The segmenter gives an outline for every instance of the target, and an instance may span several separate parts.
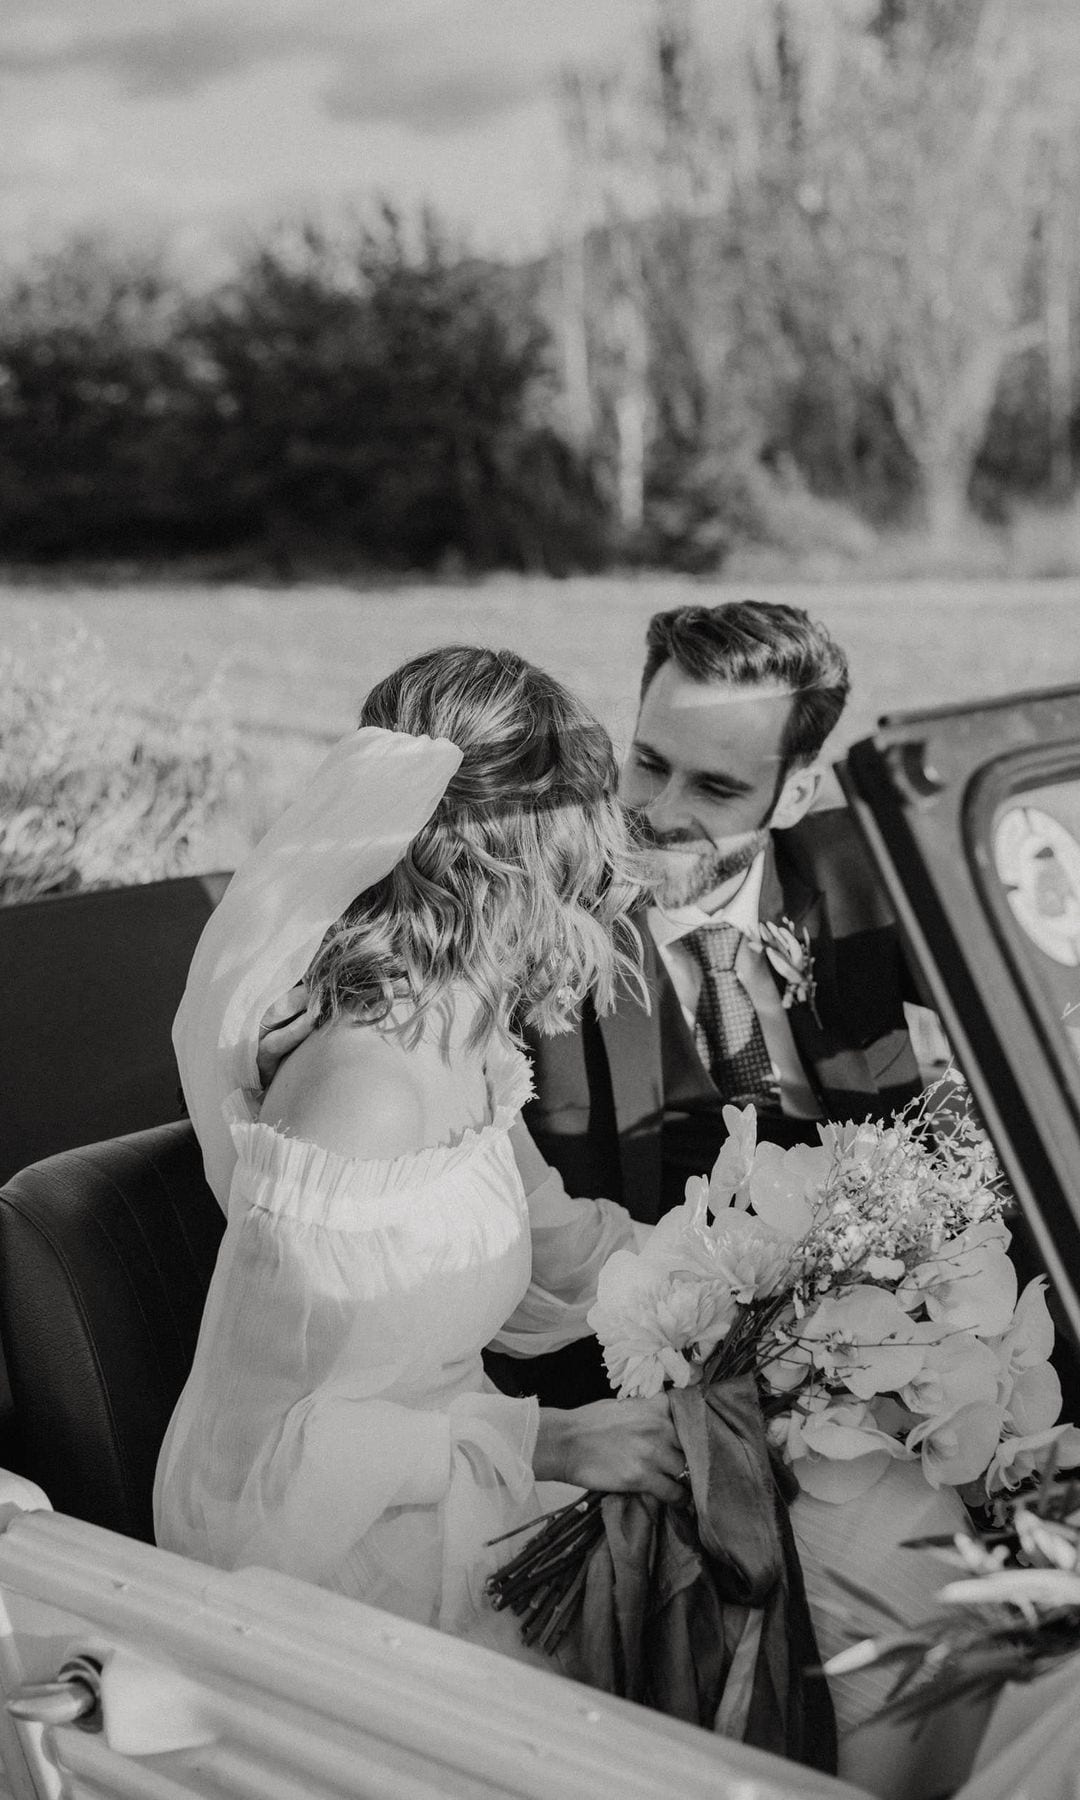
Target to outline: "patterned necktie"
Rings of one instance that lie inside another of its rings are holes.
[[[724,1102],[764,1101],[775,1107],[779,1099],[772,1065],[755,1008],[734,967],[742,932],[729,922],[694,929],[680,940],[700,962],[703,976],[695,1019],[695,1044]]]

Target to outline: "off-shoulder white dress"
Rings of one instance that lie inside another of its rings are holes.
[[[521,1159],[519,1110],[530,1091],[528,1064],[518,1053],[501,1051],[487,1069],[490,1122],[451,1143],[385,1162],[348,1158],[295,1139],[256,1119],[256,1096],[236,1093],[226,1105],[238,1158],[230,1192],[227,1228],[210,1289],[192,1372],[177,1405],[159,1460],[154,1504],[159,1545],[220,1567],[270,1566],[418,1621],[514,1647],[515,1622],[492,1615],[482,1598],[484,1576],[509,1554],[486,1543],[572,1492],[538,1493],[530,1468],[539,1417],[537,1400],[506,1397],[484,1375],[480,1350],[489,1343],[515,1354],[539,1354],[583,1336],[602,1261],[634,1236],[627,1213],[611,1202],[572,1200],[535,1151]],[[518,1160],[537,1165],[537,1184],[527,1194]]]

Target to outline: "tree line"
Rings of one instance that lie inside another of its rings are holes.
[[[430,220],[416,246],[391,213],[345,236],[309,225],[279,233],[247,254],[233,277],[207,294],[186,294],[158,262],[82,238],[11,278],[0,311],[0,556],[50,561],[79,557],[242,557],[287,575],[306,565],[430,568],[453,558],[465,566],[574,567],[599,560],[601,514],[584,459],[573,456],[548,417],[553,374],[545,328],[513,273],[451,253]]]
[[[970,508],[1002,520],[1018,497],[1067,498],[1080,429],[1073,361],[1080,254],[1068,225],[1080,207],[1072,122],[1048,111],[1015,11],[1000,0],[763,0],[739,66],[717,69],[688,0],[657,0],[654,25],[635,71],[616,80],[567,79],[563,102],[578,198],[557,248],[530,266],[506,267],[464,253],[430,217],[408,227],[390,211],[363,225],[298,224],[255,242],[211,291],[189,292],[162,260],[84,237],[6,273],[0,283],[0,557],[14,561],[195,558],[224,570],[592,569],[619,560],[711,571],[741,541],[857,548],[873,527],[921,519],[933,534],[956,533]]]

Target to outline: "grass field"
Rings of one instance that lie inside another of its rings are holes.
[[[621,744],[630,736],[645,623],[657,608],[749,595],[799,604],[824,621],[850,653],[854,696],[832,746],[837,756],[884,712],[1080,682],[1080,579],[783,586],[700,584],[678,578],[614,577],[557,582],[504,577],[477,585],[407,585],[370,589],[317,585],[280,589],[252,586],[17,584],[0,587],[0,637],[13,649],[46,655],[82,624],[105,647],[120,695],[136,703],[172,672],[201,683],[215,677],[223,708],[241,729],[259,772],[259,793],[250,801],[255,817],[272,811],[314,764],[324,744],[352,726],[360,698],[371,683],[409,655],[436,643],[461,641],[510,646],[547,667],[586,698]]]

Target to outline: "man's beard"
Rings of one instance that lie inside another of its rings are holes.
[[[676,834],[657,834],[646,828],[644,835],[647,853],[657,852],[652,864],[653,902],[666,909],[678,908],[695,903],[729,880],[747,870],[769,841],[769,829],[762,828],[715,843],[703,839],[687,840]]]

